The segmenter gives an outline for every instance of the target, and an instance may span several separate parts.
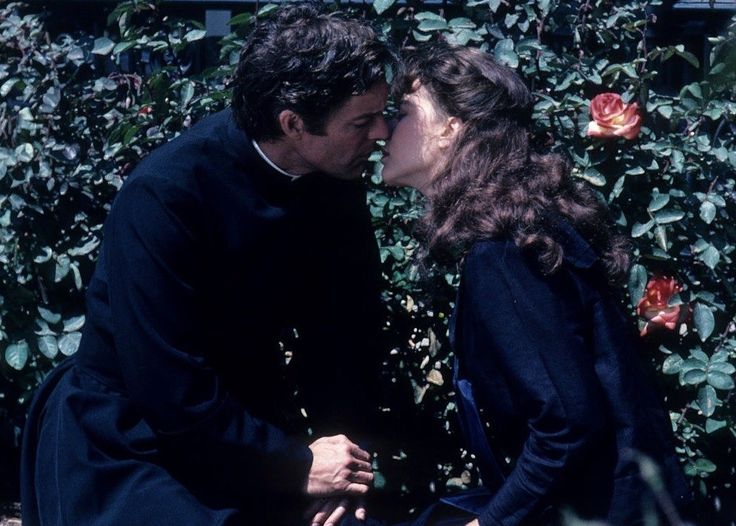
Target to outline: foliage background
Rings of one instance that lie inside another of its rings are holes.
[[[676,330],[658,330],[642,339],[669,408],[681,458],[698,496],[699,524],[724,524],[736,520],[736,428],[733,373],[736,360],[736,285],[732,262],[736,233],[736,19],[724,20],[723,35],[710,39],[706,60],[699,60],[682,41],[658,45],[649,36],[664,8],[658,1],[473,0],[433,5],[378,0],[363,7],[388,36],[403,46],[437,37],[482,48],[522,74],[536,95],[535,121],[540,144],[568,155],[575,163],[575,174],[597,188],[623,230],[629,232],[637,252],[627,292],[632,320],[648,279],[659,274],[674,276],[684,289],[672,302],[690,314]],[[76,350],[84,320],[83,292],[95,262],[104,216],[125,175],[142,156],[228,101],[226,82],[246,30],[257,19],[250,10],[231,19],[232,33],[217,43],[207,42],[202,25],[166,15],[157,4],[134,0],[111,7],[104,35],[79,32],[51,36],[40,9],[13,3],[0,7],[0,396],[0,462],[1,467],[15,463],[19,432],[32,390],[55,363]],[[413,191],[388,191],[380,187],[380,162],[377,157],[368,195],[389,285],[385,297],[392,315],[386,329],[394,347],[385,353],[384,412],[387,429],[402,429],[392,437],[392,447],[378,455],[382,491],[398,497],[404,509],[415,508],[440,493],[478,482],[471,459],[462,448],[455,429],[446,323],[452,309],[457,269],[421,268],[411,230],[422,204]],[[637,140],[602,141],[585,137],[590,98],[600,92],[615,92],[641,106],[645,124]],[[657,76],[671,61],[686,61],[693,72],[690,84],[672,86]],[[192,55],[215,44],[220,63],[192,74]],[[2,477],[12,498],[14,467]],[[267,16],[273,6],[264,6],[257,16]]]

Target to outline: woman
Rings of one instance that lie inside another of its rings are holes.
[[[431,255],[444,261],[463,260],[462,276],[451,333],[456,356],[456,382],[463,433],[479,463],[484,488],[445,500],[471,514],[455,524],[490,525],[547,524],[567,508],[580,516],[628,526],[642,522],[642,507],[653,495],[639,475],[638,454],[644,454],[660,464],[668,493],[678,507],[687,503],[689,492],[675,456],[669,424],[648,379],[639,368],[637,351],[627,323],[609,289],[624,278],[629,262],[627,243],[607,222],[605,208],[583,184],[571,178],[568,164],[559,156],[534,152],[528,135],[533,98],[518,76],[479,50],[438,43],[408,55],[406,69],[398,84],[403,91],[399,119],[385,151],[383,177],[388,185],[416,187],[428,200],[428,209],[420,224]],[[430,510],[417,522],[435,524],[437,510]],[[672,507],[663,511],[671,518],[677,515]]]

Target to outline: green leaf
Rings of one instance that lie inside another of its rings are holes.
[[[676,374],[680,373],[682,366],[683,361],[682,357],[676,354],[674,354],[667,357],[664,362],[662,368],[662,372],[667,375]]]
[[[728,375],[718,371],[709,371],[707,374],[707,379],[708,383],[717,389],[725,390],[729,390],[734,388],[734,382],[732,378]]]
[[[475,29],[476,25],[471,19],[464,17],[452,18],[448,23],[451,28],[456,29]]]
[[[685,212],[680,210],[670,209],[668,210],[662,210],[658,211],[655,215],[655,221],[659,224],[667,224],[679,221],[685,216]]]
[[[699,458],[701,459],[696,460],[695,465],[696,469],[701,472],[710,473],[715,472],[717,468],[715,464],[709,460],[704,458]]]
[[[655,228],[654,234],[657,242],[662,251],[666,252],[668,247],[666,227],[659,225]]]
[[[205,38],[207,33],[206,30],[197,29],[193,29],[186,33],[184,37],[184,41],[190,42],[197,41]]]
[[[61,281],[68,274],[70,270],[70,259],[67,255],[63,254],[57,258],[55,269],[54,281],[57,283]]]
[[[510,28],[514,25],[515,25],[519,18],[519,16],[520,15],[508,13],[510,14],[507,14],[504,20],[504,24],[506,28]]]
[[[688,372],[692,370],[698,370],[704,373],[707,366],[707,362],[699,358],[694,357],[690,357],[682,362],[681,369],[683,373]]]
[[[631,236],[636,238],[641,236],[650,230],[655,224],[655,220],[653,219],[643,224],[639,223],[635,223],[632,228]]]
[[[257,16],[262,17],[268,16],[269,15],[275,12],[279,9],[279,5],[274,3],[269,3],[260,8],[258,12],[257,11]]]
[[[15,148],[15,152],[16,160],[20,162],[30,162],[33,158],[35,151],[32,144],[26,142],[20,145]]]
[[[429,11],[423,11],[418,13],[414,16],[415,20],[423,21],[424,20],[430,20],[445,21],[445,18],[436,13]]]
[[[656,108],[658,109],[657,110],[661,115],[667,119],[670,119],[672,115],[673,110],[671,106],[660,106]]]
[[[57,107],[61,99],[61,91],[56,87],[51,87],[47,90],[42,99],[44,104],[49,108],[47,109],[53,109]]]
[[[707,378],[705,371],[697,369],[693,369],[683,374],[683,382],[688,385],[696,385],[705,382]]]
[[[636,264],[632,266],[629,274],[628,289],[631,300],[633,306],[637,305],[644,293],[648,279],[646,268],[642,265]]]
[[[5,351],[5,359],[8,364],[11,367],[16,370],[22,370],[27,362],[29,355],[29,346],[25,340],[22,340],[17,343],[8,346]]]
[[[228,23],[229,25],[234,26],[250,24],[253,18],[253,14],[245,12],[247,13],[242,13],[235,16],[230,19]]]
[[[113,49],[115,45],[113,41],[106,37],[100,37],[95,39],[93,48],[91,52],[98,55],[106,55],[110,53]]]
[[[190,81],[184,83],[181,89],[180,100],[180,106],[185,107],[189,104],[195,92],[194,83]]]
[[[503,39],[498,41],[494,49],[494,56],[502,63],[512,68],[518,67],[519,63],[518,56],[514,50],[514,42],[510,39]]]
[[[120,42],[115,45],[112,51],[112,55],[116,55],[126,51],[131,48],[135,47],[136,43],[135,41],[126,41],[124,42]]]
[[[20,82],[20,79],[16,78],[11,78],[3,83],[0,87],[0,96],[3,97],[7,96],[8,94],[13,88],[16,84]]]
[[[58,343],[59,349],[64,356],[69,356],[73,354],[77,351],[79,344],[81,340],[81,333],[77,332],[73,332],[71,333],[65,334],[60,338]]]
[[[715,247],[710,245],[698,256],[709,268],[714,269],[720,260],[720,251]]]
[[[716,206],[711,202],[707,200],[701,203],[700,210],[700,217],[706,224],[710,224],[714,219],[716,215]]]
[[[606,180],[604,176],[601,172],[594,168],[588,167],[583,172],[580,177],[595,186],[601,187],[606,185]]]
[[[727,361],[729,357],[729,352],[726,350],[721,350],[715,353],[714,353],[710,359],[710,360],[711,365],[718,363],[722,363]]]
[[[683,87],[680,93],[680,97],[682,98],[685,91],[689,91],[695,97],[702,100],[703,96],[702,91],[698,83],[693,83]]]
[[[669,203],[670,199],[670,194],[654,194],[647,208],[651,212],[655,212],[663,208]]]
[[[705,429],[708,434],[712,433],[727,426],[727,422],[723,420],[716,420],[708,418],[705,423]]]
[[[80,330],[83,326],[85,322],[85,318],[85,315],[75,316],[64,321],[64,325],[63,330],[68,333]]]
[[[448,23],[444,20],[426,19],[428,20],[422,20],[418,26],[417,29],[424,32],[428,32],[448,29]]]
[[[701,341],[705,341],[713,332],[715,324],[714,316],[711,308],[701,303],[696,303],[694,309],[693,317],[694,323]]]
[[[676,54],[684,59],[696,68],[700,68],[700,63],[696,56],[690,52],[684,51],[676,50]]]
[[[56,337],[49,335],[39,337],[37,341],[39,350],[43,355],[52,360],[58,353],[58,345]]]
[[[706,417],[712,416],[715,411],[716,405],[718,401],[718,397],[714,388],[710,384],[700,388],[698,392],[697,404],[699,408]]]
[[[701,367],[703,367],[710,362],[709,356],[699,348],[694,348],[696,349],[691,350],[691,358],[697,360],[703,364]]]
[[[53,312],[43,307],[39,306],[38,305],[37,309],[42,318],[47,322],[51,324],[55,324],[59,322],[62,318],[60,314],[53,313]]]
[[[730,375],[736,372],[736,367],[730,363],[726,362],[711,362],[708,368],[709,371],[715,371],[720,372],[727,375]]]
[[[373,6],[375,11],[379,15],[383,13],[395,3],[395,0],[373,0]]]

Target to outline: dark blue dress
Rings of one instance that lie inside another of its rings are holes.
[[[674,451],[672,431],[650,377],[641,365],[642,355],[632,336],[632,328],[605,284],[605,276],[592,249],[572,228],[561,222],[557,235],[565,250],[565,262],[559,271],[548,277],[535,270],[536,266],[511,241],[477,241],[465,259],[451,334],[456,355],[455,380],[461,424],[469,450],[475,453],[485,487],[452,496],[416,524],[431,524],[449,504],[478,517],[481,526],[554,524],[561,509],[568,509],[585,518],[604,520],[615,526],[641,525],[643,505],[652,500],[652,492],[640,477],[635,455],[643,453],[659,464],[666,487],[676,507],[686,509],[691,496]],[[470,519],[467,515],[453,524],[463,525]]]
[[[78,353],[55,369],[35,396],[24,435],[22,471],[22,501],[24,525],[109,526],[139,524],[205,525],[230,524],[293,524],[305,505],[300,495],[312,460],[300,407],[307,408],[316,437],[343,431],[356,441],[368,425],[379,355],[377,342],[382,322],[378,252],[362,185],[313,173],[293,181],[267,166],[227,110],[210,117],[148,156],[126,180],[105,223],[104,240],[96,270],[88,289],[86,324]],[[282,343],[288,340],[293,357],[287,368]]]

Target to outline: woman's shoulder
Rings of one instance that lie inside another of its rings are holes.
[[[466,254],[465,259],[465,268],[470,268],[494,266],[511,264],[515,265],[524,262],[525,258],[518,246],[511,239],[505,238],[495,238],[493,239],[480,239],[473,242]]]

